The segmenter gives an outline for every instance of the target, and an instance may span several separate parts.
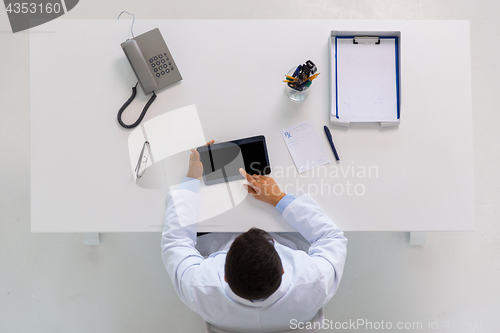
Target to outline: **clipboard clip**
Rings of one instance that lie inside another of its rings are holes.
[[[380,44],[380,38],[377,36],[355,36],[353,39],[353,44]]]

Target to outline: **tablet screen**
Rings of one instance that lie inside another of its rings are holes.
[[[254,137],[206,146],[198,148],[203,166],[205,184],[209,185],[243,178],[239,172],[239,168],[244,168],[248,174],[255,174],[266,175],[270,173],[270,169],[267,152],[267,149],[264,136]]]

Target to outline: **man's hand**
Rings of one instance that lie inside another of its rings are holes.
[[[187,177],[189,177],[197,179],[201,179],[201,178],[203,174],[203,166],[200,160],[200,156],[198,151],[195,149],[191,149],[191,152],[189,162],[189,169],[187,175]],[[212,140],[205,145],[209,145],[214,143],[216,141]]]
[[[286,194],[282,192],[272,177],[256,175],[252,175],[247,174],[243,168],[238,169],[249,183],[244,185],[249,193],[257,199],[275,206]]]

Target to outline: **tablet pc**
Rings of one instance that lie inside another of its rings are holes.
[[[203,167],[203,176],[206,186],[240,179],[244,179],[239,172],[239,168],[244,168],[247,173],[252,174],[266,175],[270,174],[271,170],[268,157],[265,137],[262,135],[252,137],[199,147],[198,150]]]

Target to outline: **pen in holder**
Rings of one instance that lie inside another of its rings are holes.
[[[284,81],[286,84],[285,91],[291,100],[296,101],[301,101],[306,99],[309,93],[309,90],[312,84],[312,82],[320,73],[316,73],[317,69],[313,62],[309,59],[306,63],[293,68],[288,72]]]

